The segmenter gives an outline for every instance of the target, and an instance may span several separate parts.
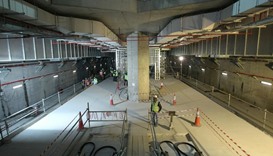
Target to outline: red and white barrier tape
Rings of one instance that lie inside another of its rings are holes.
[[[239,155],[242,156],[233,146],[232,148],[232,145],[226,141],[226,139],[213,127],[215,127],[221,132],[223,132],[221,133],[225,135],[223,136],[225,136],[238,148],[247,156],[250,156],[250,154],[249,154],[231,138],[227,133],[223,130],[212,120],[203,112],[201,110],[201,113],[209,120],[208,122],[203,116],[204,121],[220,136],[228,145],[229,146]],[[209,121],[212,123],[213,125],[210,124]]]

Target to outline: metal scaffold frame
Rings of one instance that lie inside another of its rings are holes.
[[[124,48],[124,50],[116,50],[116,69],[121,71],[123,74],[127,69],[127,52]]]
[[[154,51],[155,65],[155,80],[160,80],[161,73],[160,70],[160,49],[155,49]]]

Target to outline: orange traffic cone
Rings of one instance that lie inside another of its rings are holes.
[[[173,101],[173,105],[176,105],[176,94],[174,94]]]
[[[197,109],[195,121],[195,126],[200,127],[201,126],[200,119],[200,113],[198,107]]]
[[[114,105],[112,93],[110,96],[110,105]]]
[[[79,125],[78,130],[82,130],[84,127],[83,123],[82,118],[81,112],[79,112]]]
[[[160,87],[160,89],[163,88],[163,82],[161,82]]]

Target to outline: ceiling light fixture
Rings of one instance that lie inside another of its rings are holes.
[[[228,75],[227,72],[222,72],[222,75],[227,76]]]
[[[13,85],[13,89],[16,89],[22,87],[22,84],[14,86]]]
[[[272,83],[264,81],[261,81],[262,84],[271,86],[272,84]]]

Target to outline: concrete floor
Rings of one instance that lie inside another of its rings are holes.
[[[217,156],[241,156],[247,155],[254,156],[272,156],[273,138],[258,129],[217,104],[211,100],[185,84],[173,78],[167,78],[163,80],[164,86],[160,90],[160,85],[161,81],[150,81],[152,91],[159,94],[163,106],[163,110],[159,115],[159,126],[155,128],[159,142],[166,140],[177,142],[188,141],[193,143],[202,151],[204,155]],[[77,114],[86,110],[87,102],[90,104],[90,110],[101,110],[105,111],[114,110],[125,110],[127,107],[128,115],[127,137],[126,140],[128,146],[127,153],[128,156],[140,156],[151,155],[149,147],[152,140],[151,133],[151,127],[149,126],[148,113],[150,106],[150,102],[144,102],[124,101],[118,97],[120,91],[116,91],[116,83],[109,78],[97,85],[91,86],[46,116],[11,139],[10,142],[0,147],[0,156],[14,156],[21,155],[26,156],[49,155],[44,153],[56,138]],[[73,148],[76,152],[84,142],[89,141],[97,142],[97,146],[112,145],[119,149],[118,135],[121,133],[121,122],[95,122],[91,122],[91,129],[87,128],[87,123],[84,130],[81,134],[81,140]],[[194,126],[194,122],[197,108],[200,108],[201,127]],[[172,126],[169,130],[170,120],[167,111],[176,111]],[[109,95],[113,93],[114,106],[109,105]],[[171,104],[175,93],[177,104],[175,105]],[[161,146],[166,150],[171,150],[165,145]],[[83,120],[86,120],[84,115]]]

